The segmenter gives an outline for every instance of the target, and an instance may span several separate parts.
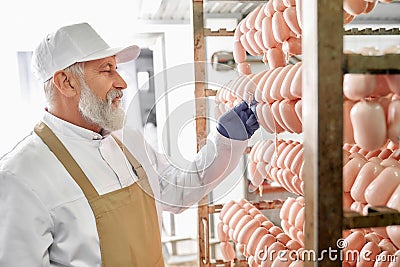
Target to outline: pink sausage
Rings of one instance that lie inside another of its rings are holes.
[[[236,204],[236,202],[232,200],[229,201],[223,205],[223,206],[219,214],[219,219],[222,220],[222,219],[225,215],[226,213],[230,208],[233,204]]]
[[[350,160],[343,168],[343,191],[346,192],[350,192],[354,182],[359,172],[366,162],[367,161],[363,159],[358,157],[355,157]]]
[[[267,163],[270,163],[274,152],[275,150],[275,143],[273,142],[270,144],[269,144],[267,149],[266,149],[264,154],[262,160],[263,161]]]
[[[252,161],[256,161],[256,157],[255,156],[258,151],[258,148],[262,146],[262,144],[264,144],[263,140],[260,140],[256,142],[252,147],[249,154],[249,159]]]
[[[236,203],[234,203],[224,215],[222,218],[222,220],[224,224],[228,224],[232,217],[241,209],[242,209],[242,207]]]
[[[291,37],[289,38],[283,42],[282,47],[283,52],[289,57],[293,55],[301,55],[302,53],[302,39],[300,38],[295,37]],[[287,59],[286,59],[287,61],[289,60]]]
[[[358,15],[359,15],[364,12],[364,11],[367,7],[367,2],[363,0],[343,0],[343,9],[348,13],[355,16]]]
[[[221,253],[225,261],[231,261],[235,259],[236,255],[232,244],[228,242],[222,242],[220,243]]]
[[[302,69],[300,66],[294,75],[292,82],[290,86],[290,93],[294,96],[298,98],[302,98]]]
[[[286,201],[283,204],[281,208],[279,216],[281,220],[288,220],[288,219],[290,208],[296,200],[294,198],[290,197],[288,197]]]
[[[243,227],[253,219],[250,215],[246,215],[242,217],[237,224],[235,229],[234,230],[232,235],[232,239],[236,242],[237,242],[237,240],[240,230],[242,230]]]
[[[285,168],[290,168],[291,164],[292,164],[294,159],[297,154],[301,149],[304,146],[300,143],[296,143],[292,150],[288,153],[286,158],[285,159],[284,164]]]
[[[265,9],[264,7],[264,12],[267,17],[272,17],[275,12],[275,11],[273,7],[272,1],[268,1],[266,4]]]
[[[373,95],[377,97],[384,96],[390,93],[391,92],[390,87],[388,84],[387,77],[385,74],[376,74],[375,76],[374,74],[375,80],[375,86],[374,90]]]
[[[228,223],[228,225],[231,229],[235,229],[237,224],[240,220],[241,218],[247,214],[244,210],[243,208],[239,210],[231,217],[231,218]]]
[[[274,133],[275,131],[274,127],[271,122],[271,125],[268,124],[266,120],[266,115],[268,115],[263,113],[263,106],[267,105],[269,104],[262,103],[258,103],[256,107],[256,112],[259,124],[269,133]],[[272,115],[272,114],[270,115],[271,117]]]
[[[259,6],[257,7],[247,15],[246,23],[246,27],[250,29],[255,29],[255,22],[259,12],[262,6]]]
[[[350,114],[351,108],[353,107],[354,103],[353,101],[348,100],[344,100],[343,107],[343,141],[344,143],[353,144],[355,143],[354,138],[353,127],[351,123]]]
[[[299,27],[302,29],[302,1],[300,0],[295,0],[296,4],[295,3],[296,9],[296,13]]]
[[[237,70],[240,74],[247,75],[251,74],[251,71],[250,64],[246,62],[241,63],[237,64]]]
[[[367,233],[365,236],[367,242],[373,242],[377,244],[384,238],[382,237],[377,234],[373,232],[369,232],[371,233]]]
[[[276,48],[272,48],[267,51],[267,58],[268,64],[271,69],[275,69],[276,68],[285,66],[286,64],[285,56],[281,48],[275,47]]]
[[[254,219],[256,215],[262,214],[262,213],[258,208],[254,207],[252,208],[248,211],[249,215],[251,215]]]
[[[228,240],[228,236],[223,230],[223,226],[224,226],[223,222],[219,222],[217,226],[217,230],[218,240],[222,242],[227,242]]]
[[[371,95],[375,88],[375,82],[376,80],[374,75],[368,74],[345,74],[343,80],[343,92],[345,96],[349,99],[353,101],[357,101],[365,98]]]
[[[388,129],[387,130],[387,134],[389,139],[394,143],[398,145],[399,144],[400,130],[400,100],[398,99],[391,101],[391,102],[388,107],[387,124]]]
[[[277,241],[281,242],[284,245],[286,245],[291,239],[287,234],[282,232],[283,233],[280,233],[277,235],[276,236]]]
[[[364,194],[366,190],[366,189],[369,185],[378,175],[384,168],[379,164],[375,162],[366,162],[358,173],[354,182],[351,188],[350,193],[353,199],[362,203],[367,203],[367,199],[366,201]]]
[[[240,243],[244,244],[248,244],[250,238],[254,231],[261,225],[260,221],[252,219],[252,220],[245,225],[240,231],[238,235],[237,241]]]
[[[283,81],[286,76],[288,72],[292,67],[294,65],[287,65],[281,69],[276,77],[273,82],[271,86],[270,93],[271,98],[275,100],[283,100],[283,96],[281,94],[281,89]]]
[[[386,229],[388,236],[393,243],[396,247],[400,247],[400,226],[396,225],[390,225],[392,226],[387,226]]]
[[[278,235],[281,233],[283,233],[283,231],[280,227],[276,226],[271,226],[273,227],[269,228],[269,232],[276,237]]]
[[[254,256],[256,251],[257,246],[259,243],[262,237],[268,234],[269,234],[269,232],[266,228],[262,227],[258,227],[253,233],[250,238],[248,242],[248,244],[246,248],[248,254]]]
[[[256,91],[259,85],[259,81],[260,81],[263,76],[264,78],[264,76],[267,71],[268,70],[264,70],[260,72],[251,77],[249,82],[246,84],[245,88],[245,92],[248,92],[254,95],[255,95],[255,91]]]
[[[260,79],[257,85],[255,93],[255,99],[258,103],[263,102],[267,102],[266,99],[263,99],[263,90],[266,82],[269,76],[272,72],[273,71],[269,70],[264,73],[264,74]]]
[[[379,206],[386,205],[391,196],[396,189],[400,182],[400,169],[395,167],[387,167],[381,171],[377,178],[372,181],[366,189],[365,194],[365,198],[370,205],[375,206]]]
[[[290,37],[290,29],[286,23],[286,22],[283,16],[283,12],[278,12],[277,10],[272,17],[272,31],[275,39],[280,43],[282,43]]]
[[[382,261],[376,261],[374,265],[374,267],[388,267],[390,263],[390,260],[385,260],[387,261],[380,260]],[[376,257],[382,259],[389,259],[391,255],[388,251],[383,251]]]
[[[359,261],[357,261],[356,267],[373,267],[374,265],[375,259],[376,257],[381,251],[379,247],[376,243],[372,242],[369,242],[365,244],[361,250],[360,255]]]
[[[298,97],[293,96],[290,91],[290,86],[295,74],[296,74],[297,70],[301,65],[301,61],[300,63],[296,63],[287,73],[283,81],[282,82],[281,89],[280,94],[281,92],[282,97],[292,100],[296,99]]]
[[[262,38],[264,46],[265,47],[271,49],[271,48],[275,48],[278,44],[278,43],[274,36],[272,29],[272,17],[268,16],[262,20]]]
[[[297,154],[293,161],[291,166],[290,167],[290,171],[291,169],[292,173],[297,174],[300,172],[301,165],[303,164],[304,160],[303,155],[304,147],[302,147],[300,151]]]
[[[266,217],[262,214],[258,214],[254,216],[255,221],[256,220],[259,220],[262,226],[265,228],[263,225],[263,223],[268,221],[268,218]]]
[[[390,254],[394,254],[397,250],[397,249],[393,244],[390,239],[386,238],[385,238],[381,240],[378,245],[380,249],[384,251],[388,251]]]
[[[283,121],[281,115],[280,111],[279,110],[280,101],[276,101],[272,103],[271,108],[272,113],[274,117],[276,123],[280,126],[286,131],[290,131]]]
[[[362,247],[365,245],[366,241],[364,235],[360,232],[357,231],[352,233],[348,236],[345,239],[347,245],[348,246],[343,249],[343,255],[347,255],[344,253],[349,253],[346,251],[353,251],[358,250],[356,251],[361,251]],[[347,262],[355,262],[356,259],[351,259],[351,257],[349,258]],[[344,257],[345,259],[343,260],[346,260],[346,257]]]
[[[296,217],[301,209],[302,207],[302,205],[296,201],[296,202],[293,203],[290,209],[288,219],[289,224],[292,224],[290,225],[295,226],[296,221]]]
[[[283,67],[280,67],[273,69],[265,82],[262,95],[263,95],[263,98],[264,102],[272,103],[275,101],[273,100],[275,99],[271,98],[271,94],[270,92],[273,84],[276,78],[279,74]]]
[[[257,45],[257,46],[261,48],[263,53],[267,52],[268,48],[265,47],[262,39],[262,31],[258,30],[254,33],[254,39]]]
[[[284,148],[278,156],[277,161],[277,166],[280,168],[284,169],[285,167],[285,166],[284,162],[287,157],[288,153],[296,146],[296,143],[290,143]]]
[[[293,240],[289,240],[286,244],[286,246],[289,250],[293,250],[292,251],[300,249],[302,247],[300,243],[295,240],[291,239]]]
[[[247,41],[252,50],[256,52],[258,54],[256,55],[260,55],[264,52],[263,45],[262,47],[258,46],[258,45],[255,39],[255,35],[256,31],[255,29],[251,29],[251,30],[247,32],[245,36],[246,36]]]
[[[302,131],[302,124],[298,117],[297,116],[295,108],[295,103],[296,105],[297,101],[285,99],[286,100],[281,101],[279,105],[279,110],[283,121],[286,126],[289,130],[289,132],[296,133],[301,133]]]
[[[269,253],[265,261],[262,261],[261,266],[262,267],[269,267],[271,266],[273,262],[278,256],[279,251],[284,250],[285,248],[285,247],[282,243],[278,242],[274,242],[269,248],[268,246],[268,251],[273,251],[276,253]]]
[[[299,230],[302,230],[304,226],[305,211],[305,207],[303,205],[299,211],[295,218],[295,222],[294,226]]]
[[[250,45],[247,33],[248,33],[247,31],[245,35],[244,33],[240,38],[240,41],[246,51],[250,54],[254,56],[258,55],[259,53],[253,49],[254,48]]]
[[[398,74],[388,74],[390,75],[385,75],[384,78],[386,79],[388,87],[389,87],[390,91],[396,94],[399,94],[400,92],[400,75]]]
[[[295,0],[283,0],[283,4],[287,7],[291,7],[296,5],[296,4]]]
[[[257,264],[261,264],[262,263],[262,259],[268,257],[264,254],[268,252],[267,251],[271,246],[273,244],[276,242],[276,237],[270,234],[265,234],[260,240],[256,248],[254,256],[255,261]]]
[[[292,32],[294,32],[297,36],[301,36],[302,33],[299,25],[295,6],[293,6],[286,8],[283,12],[283,16],[286,23]]]
[[[263,4],[259,10],[254,23],[255,24],[255,28],[256,30],[261,32],[262,30],[262,21],[266,16],[264,12],[264,7],[265,9],[266,5],[265,3],[264,6]]]
[[[235,41],[233,47],[233,56],[236,63],[242,63],[246,61],[246,52],[243,46],[240,41]]]
[[[242,33],[240,29],[242,23],[244,22],[242,21],[240,21],[236,27],[235,29],[234,36],[234,41],[240,41],[240,36],[243,35],[243,31]]]
[[[245,17],[245,18],[241,20],[241,22],[239,26],[240,31],[244,34],[250,30],[251,29],[247,28],[246,21],[247,21],[247,17]]]
[[[383,146],[386,141],[386,133],[387,135],[386,126],[386,120],[384,112],[381,105],[374,102],[360,101],[355,104],[352,108],[350,114],[351,121],[353,126],[354,136],[355,142],[362,148],[369,150],[374,150],[379,148]]]
[[[283,2],[282,0],[272,0],[272,4],[275,11],[283,12],[286,8],[286,7]]]
[[[267,104],[263,107],[263,114],[264,116],[268,116],[268,122],[267,120],[268,125],[273,128],[275,133],[280,133],[285,131],[285,128],[282,127],[283,123],[280,117],[279,110],[279,102],[274,102],[274,104],[270,106],[271,105]],[[275,107],[274,105],[275,103]]]

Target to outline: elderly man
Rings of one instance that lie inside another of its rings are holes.
[[[86,22],[63,27],[52,34],[47,35],[34,52],[32,60],[33,71],[43,84],[48,104],[42,121],[37,124],[33,132],[25,138],[10,152],[0,160],[0,266],[112,266],[164,266],[160,238],[161,210],[179,213],[195,203],[219,184],[236,166],[247,144],[247,140],[259,126],[254,115],[245,102],[221,116],[216,130],[210,134],[208,143],[197,155],[195,160],[184,171],[167,163],[165,156],[152,151],[138,130],[124,129],[123,143],[120,130],[123,126],[124,113],[120,103],[126,84],[117,71],[117,64],[135,59],[140,53],[139,47],[111,48]]]

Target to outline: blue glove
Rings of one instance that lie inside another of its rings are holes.
[[[257,119],[253,111],[257,102],[252,102],[250,109],[248,105],[244,100],[243,102],[237,105],[232,109],[224,113],[218,120],[217,129],[219,133],[228,138],[236,140],[246,140],[250,138],[259,127]]]

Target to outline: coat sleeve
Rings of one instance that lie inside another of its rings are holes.
[[[164,210],[176,213],[181,212],[199,201],[202,197],[210,192],[232,172],[237,166],[247,146],[247,141],[232,140],[225,137],[214,131],[207,138],[206,145],[202,147],[195,157],[194,162],[188,162],[186,166],[180,167],[174,164],[172,159],[168,159],[164,154],[156,154],[156,166],[159,185],[159,196]]]
[[[48,249],[52,242],[52,228],[53,230],[52,220],[49,212],[38,198],[34,191],[27,186],[11,173],[0,170],[0,212],[1,216],[0,223],[0,266],[50,266]]]

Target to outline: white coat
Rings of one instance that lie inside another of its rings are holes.
[[[9,153],[0,160],[0,266],[12,267],[55,266],[101,266],[101,260],[98,236],[93,212],[80,188],[48,148],[36,134],[32,133],[23,140]],[[196,156],[195,160],[184,169],[171,165],[165,156],[155,152],[146,143],[140,131],[125,129],[123,133],[116,133],[123,141],[126,146],[142,165],[147,173],[156,201],[159,222],[161,226],[161,211],[168,211],[178,213],[193,205],[214,188],[236,167],[247,145],[247,141],[238,141],[227,139],[215,131],[209,135],[207,143]],[[46,112],[42,119],[63,143],[90,180],[100,195],[132,184],[137,178],[127,162],[123,153],[110,135],[103,136],[99,134],[64,121]]]

